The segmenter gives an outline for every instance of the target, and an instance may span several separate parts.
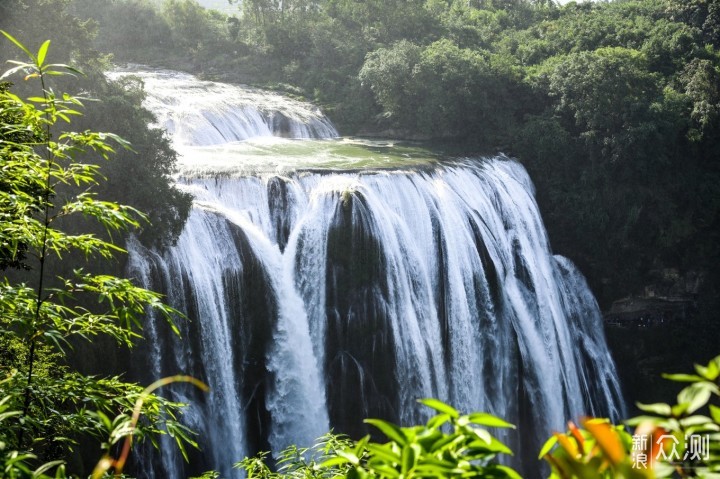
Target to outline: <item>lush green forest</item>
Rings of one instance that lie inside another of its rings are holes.
[[[102,102],[84,101],[83,115],[72,119],[73,131],[111,131],[132,143],[132,149],[117,148],[115,160],[106,164],[93,150],[73,151],[74,158],[92,165],[102,161],[104,178],[93,190],[102,201],[120,202],[148,213],[149,222],[118,218],[118,229],[134,223],[145,242],[162,246],[174,242],[188,213],[190,200],[170,182],[176,156],[163,132],[148,126],[152,115],[141,107],[143,87],[133,80],[110,81],[102,74],[114,62],[136,62],[194,72],[205,78],[260,85],[307,98],[322,106],[344,135],[381,136],[429,141],[452,156],[504,153],[518,158],[530,172],[554,251],[574,260],[586,276],[605,311],[616,299],[644,293],[647,287],[673,289],[664,272],[702,277],[700,289],[685,293],[696,305],[689,322],[647,329],[613,329],[608,336],[630,397],[648,401],[671,393],[654,384],[659,372],[687,368],[693,360],[707,360],[718,352],[720,295],[720,2],[709,0],[635,0],[557,5],[550,0],[320,0],[248,0],[237,2],[235,15],[206,10],[192,0],[7,0],[0,3],[0,26],[35,52],[51,36],[53,62],[72,64],[86,75],[52,77],[55,91],[83,92],[80,97],[101,98]],[[31,290],[3,290],[2,305],[14,304],[19,294],[37,309],[23,311],[24,323],[2,338],[1,371],[17,370],[22,378],[41,377],[38,386],[51,390],[46,403],[33,403],[21,380],[11,384],[14,400],[0,403],[0,421],[17,421],[1,415],[9,407],[36,421],[15,422],[0,447],[26,448],[30,436],[38,440],[34,448],[44,461],[68,456],[78,433],[101,439],[119,427],[107,417],[122,412],[125,426],[142,388],[112,380],[95,384],[79,374],[61,389],[68,360],[51,352],[59,336],[94,336],[94,328],[65,331],[38,328],[37,319],[43,300]],[[3,188],[18,184],[27,197],[22,210],[36,216],[49,203],[73,198],[82,191],[67,185],[51,191],[36,179],[26,184],[18,179],[28,155],[63,131],[54,121],[45,129],[42,112],[29,123],[17,98],[39,94],[20,76],[0,85],[3,103],[15,105],[0,112],[5,157],[13,159],[18,170],[0,178]],[[24,281],[33,238],[0,244],[0,263],[7,277]],[[85,263],[84,252],[69,245],[64,253],[78,262],[49,264],[53,274],[68,278],[79,263],[96,272],[122,271],[122,261]],[[108,282],[97,282],[92,293],[108,298],[127,293],[134,309],[89,314],[139,314],[144,304],[158,299],[128,286],[110,291]],[[108,224],[62,219],[59,226],[71,236],[89,230],[103,237]],[[101,414],[84,415],[69,391],[84,390]],[[0,58],[28,60],[12,41],[0,41]],[[100,331],[121,344],[131,343],[132,334],[112,329]],[[71,411],[68,422],[58,426],[55,408]],[[68,434],[57,442],[41,435],[48,429]],[[174,413],[177,406],[153,399],[154,414],[163,407]],[[641,371],[635,365],[646,358],[659,358]],[[76,137],[85,147],[95,140]],[[84,183],[68,174],[66,183]],[[84,309],[87,298],[71,306]],[[80,310],[58,310],[58,316]],[[131,332],[134,322],[123,316]],[[62,281],[44,286],[60,288]]]

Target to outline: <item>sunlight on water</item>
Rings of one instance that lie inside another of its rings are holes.
[[[243,176],[249,174],[275,173],[279,174],[302,170],[349,170],[402,168],[427,166],[437,162],[438,158],[430,151],[417,147],[398,145],[392,142],[374,141],[346,138],[308,141],[277,138],[258,138],[244,141],[209,147],[185,147],[180,149],[179,169],[181,177]]]

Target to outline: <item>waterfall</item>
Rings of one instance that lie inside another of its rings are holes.
[[[206,146],[222,144],[259,137],[310,138],[337,137],[338,133],[328,119],[313,105],[291,99],[279,94],[247,87],[200,80],[189,74],[166,70],[141,70],[133,69],[116,69],[110,74],[111,78],[134,76],[142,80],[149,94],[144,105],[156,115],[158,123],[170,133],[176,148],[181,149],[187,146]]]
[[[140,376],[148,379],[184,372],[206,381],[212,389],[206,396],[187,387],[172,388],[171,397],[189,403],[185,422],[197,431],[202,451],[192,453],[189,466],[173,448],[163,446],[159,454],[143,449],[137,463],[143,477],[177,477],[213,468],[227,477],[239,476],[230,465],[257,450],[277,451],[294,442],[304,447],[331,428],[358,437],[368,432],[362,418],[379,417],[407,425],[424,420],[428,414],[415,400],[434,396],[465,411],[489,411],[519,425],[518,431],[501,433],[520,459],[512,463],[532,477],[540,467],[535,459],[540,444],[553,430],[564,430],[566,421],[586,415],[608,416],[616,420],[624,413],[617,377],[605,343],[599,309],[585,281],[569,260],[553,255],[538,209],[531,180],[520,164],[506,157],[439,160],[426,152],[385,143],[319,139],[306,141],[284,139],[239,141],[233,126],[255,122],[251,110],[303,119],[306,126],[289,128],[298,135],[335,136],[336,132],[324,117],[298,114],[318,110],[296,101],[274,99],[278,112],[244,103],[247,96],[267,94],[238,87],[200,82],[187,75],[164,72],[171,81],[151,83],[154,73],[145,73],[149,105],[156,110],[160,124],[172,124],[177,143],[190,142],[182,150],[179,186],[194,195],[194,207],[176,246],[156,253],[131,240],[129,272],[139,283],[166,293],[168,302],[188,315],[177,338],[166,326],[151,319],[136,365]],[[194,89],[211,93],[214,101],[186,98],[182,92]]]

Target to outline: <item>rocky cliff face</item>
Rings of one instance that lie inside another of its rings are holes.
[[[674,268],[669,268],[655,271],[653,282],[645,286],[643,293],[638,295],[633,295],[614,301],[611,307],[604,315],[606,323],[613,326],[623,326],[646,327],[663,324],[670,322],[688,320],[696,311],[696,299],[703,282],[703,273],[695,271],[681,272]]]
[[[673,373],[692,369],[694,363],[700,363],[717,354],[717,338],[720,334],[720,324],[714,316],[707,314],[707,305],[703,303],[703,283],[709,281],[704,273],[693,271],[681,272],[676,269],[664,269],[654,272],[653,281],[646,285],[641,293],[617,300],[604,315],[606,337],[618,369],[624,396],[628,404],[671,401],[678,392],[677,386],[661,377],[662,373]]]

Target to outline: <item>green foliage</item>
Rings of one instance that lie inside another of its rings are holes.
[[[342,435],[329,433],[322,437],[310,448],[302,448],[292,445],[279,453],[276,462],[276,469],[270,466],[271,461],[267,452],[262,452],[254,457],[247,457],[234,466],[244,471],[249,479],[280,479],[286,477],[296,479],[323,479],[341,477],[348,473],[352,467],[349,462],[338,461],[340,451],[350,450],[355,447],[355,442]]]
[[[379,429],[391,440],[383,444],[371,442],[367,438],[359,442],[353,451],[342,451],[339,456],[355,466],[353,477],[375,477],[393,479],[401,477],[501,477],[516,478],[520,477],[512,468],[494,462],[499,454],[513,454],[505,445],[490,434],[485,427],[502,428],[515,427],[498,418],[484,413],[460,414],[457,410],[435,399],[427,399],[419,401],[438,412],[423,426],[399,427],[385,421],[369,419],[365,421]],[[364,448],[367,453],[361,462],[361,453]],[[449,433],[444,430],[446,423],[449,427]]]
[[[180,445],[193,444],[189,431],[177,422],[182,405],[165,400],[119,378],[88,377],[67,366],[75,342],[103,335],[129,347],[139,334],[140,319],[150,308],[172,323],[177,312],[162,303],[159,295],[135,286],[131,281],[104,274],[93,274],[80,270],[53,280],[47,277],[49,261],[61,262],[68,254],[109,258],[123,249],[93,233],[69,233],[61,227],[73,216],[93,221],[105,232],[126,232],[146,221],[146,217],[134,208],[98,199],[91,189],[100,182],[98,158],[108,159],[116,150],[112,143],[127,147],[127,143],[115,134],[69,130],[70,118],[80,116],[83,103],[79,97],[56,93],[49,84],[50,78],[78,72],[67,65],[47,63],[48,40],[34,53],[9,34],[2,32],[5,38],[26,54],[30,61],[18,62],[0,78],[23,74],[25,80],[38,82],[39,96],[19,97],[5,86],[0,91],[0,184],[0,241],[4,266],[30,270],[13,272],[0,280],[0,350],[9,354],[0,355],[1,393],[0,466],[4,477],[46,477],[46,472],[65,478],[63,459],[83,438],[101,440],[106,451],[126,437],[149,438],[157,434],[170,434],[178,439]],[[141,411],[146,420],[135,426]]]
[[[390,441],[383,443],[372,442],[369,436],[355,442],[343,437],[330,434],[320,439],[316,445],[309,449],[300,449],[292,446],[281,453],[278,460],[278,468],[276,473],[268,466],[266,452],[254,458],[247,458],[235,466],[246,471],[249,479],[309,478],[321,479],[345,477],[349,479],[366,478],[440,478],[481,477],[516,478],[520,477],[512,468],[496,463],[497,455],[512,454],[508,448],[488,432],[487,428],[510,428],[515,427],[500,419],[485,413],[462,414],[450,406],[435,399],[426,399],[419,401],[439,413],[429,419],[424,426],[402,427],[377,419],[368,419],[364,421],[380,430]]]
[[[616,47],[569,55],[556,65],[549,76],[548,88],[550,95],[557,98],[557,111],[573,116],[581,137],[597,146],[609,161],[617,161],[624,155],[633,155],[632,142],[647,142],[653,140],[659,123],[652,115],[652,105],[662,98],[655,76],[647,71],[645,58],[639,51]]]
[[[671,477],[673,473],[679,473],[681,477],[711,477],[720,473],[720,356],[716,356],[706,365],[695,365],[695,374],[665,374],[665,378],[675,382],[690,383],[679,392],[675,404],[658,403],[652,404],[638,404],[638,409],[653,415],[642,415],[628,421],[629,425],[637,426],[637,432],[654,431],[656,435],[673,436],[667,438],[662,447],[669,448],[673,446],[671,442],[677,442],[679,455],[685,459],[680,467],[661,463],[655,467],[658,477]],[[685,457],[690,445],[688,441],[692,434],[709,437],[709,451],[707,459],[703,457]]]
[[[408,41],[403,40],[389,48],[382,48],[368,54],[366,61],[359,73],[360,80],[367,83],[388,115],[399,116],[400,120],[409,121],[414,117],[414,108],[417,102],[413,92],[414,70],[421,58],[422,48]]]
[[[507,108],[508,99],[518,81],[511,68],[503,64],[501,59],[487,52],[460,48],[449,40],[442,39],[423,48],[403,40],[389,48],[382,48],[369,53],[358,77],[368,85],[393,123],[402,125],[408,130],[434,137],[474,137],[476,141],[497,141],[501,127],[509,125],[515,108]],[[484,132],[496,133],[485,136]]]
[[[651,470],[639,468],[633,463],[630,451],[632,447],[632,436],[621,426],[616,426],[603,419],[585,419],[581,430],[570,421],[568,433],[556,433],[546,442],[540,453],[540,457],[545,459],[552,467],[550,479],[581,478],[585,479],[616,478],[638,479],[654,477]]]
[[[664,403],[638,404],[639,408],[647,414],[632,418],[627,424],[636,427],[633,437],[621,426],[614,426],[605,420],[591,419],[583,420],[583,430],[570,423],[570,430],[564,434],[556,433],[546,443],[540,453],[540,457],[545,458],[552,467],[551,478],[627,478],[716,477],[720,470],[720,388],[720,355],[705,365],[695,365],[695,374],[665,374],[665,378],[675,382],[691,383],[679,392],[676,404],[672,405]],[[706,439],[708,450],[691,452],[689,438],[694,435]],[[637,459],[641,454],[644,459],[645,468]],[[644,437],[645,441],[637,440]]]
[[[720,407],[709,403],[712,397],[719,397],[720,359],[719,355],[705,366],[695,365],[696,374],[664,375],[668,380],[691,383],[679,393],[677,405],[662,404],[640,405],[643,409],[656,415],[635,417],[627,423],[638,427],[633,434],[623,426],[616,426],[605,419],[587,418],[582,420],[582,429],[571,422],[567,433],[554,433],[541,449],[538,458],[546,460],[551,467],[550,479],[646,479],[680,477],[715,477],[720,468]],[[317,478],[384,478],[389,479],[423,477],[441,478],[456,477],[520,477],[513,469],[496,463],[497,455],[511,454],[509,449],[491,435],[486,428],[506,428],[512,426],[501,419],[485,413],[462,414],[452,407],[435,399],[426,399],[419,401],[438,412],[424,426],[402,427],[377,419],[365,420],[380,430],[389,440],[384,443],[371,442],[369,435],[356,442],[330,433],[309,449],[302,449],[292,446],[279,454],[276,468],[271,467],[267,452],[245,459],[235,466],[246,471],[248,479]],[[660,454],[661,449],[669,450],[675,443],[671,438],[678,438],[680,458],[688,448],[687,437],[694,434],[708,434],[710,451],[698,458],[690,456],[679,464],[670,462],[674,456]],[[640,435],[658,437],[662,440],[641,442]],[[638,454],[653,459],[645,462],[647,468],[638,463]],[[707,415],[699,414],[701,409],[707,409]]]

